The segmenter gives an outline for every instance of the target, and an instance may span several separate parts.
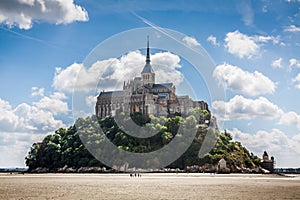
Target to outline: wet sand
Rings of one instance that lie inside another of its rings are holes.
[[[24,174],[0,174],[0,199],[300,199],[300,178],[291,178],[274,175],[234,174],[223,175],[199,174],[142,174],[142,177],[135,177],[131,178],[128,174]]]

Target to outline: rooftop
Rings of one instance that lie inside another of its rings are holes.
[[[159,84],[153,84],[153,88],[155,89],[160,88],[171,88],[173,85],[173,83],[163,83]]]
[[[146,63],[141,73],[154,73],[154,71],[150,63]]]
[[[124,91],[109,91],[105,92],[101,92],[99,96],[109,97],[112,96],[123,95],[124,93]]]

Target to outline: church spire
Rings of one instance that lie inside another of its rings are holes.
[[[152,86],[154,83],[155,85],[155,74],[150,63],[151,61],[150,62],[150,57],[149,40],[149,36],[147,36],[147,50],[146,59],[146,63],[141,73],[142,81],[145,84],[150,84]]]
[[[150,56],[149,43],[149,36],[147,36],[147,49],[146,62],[148,64],[150,64]]]

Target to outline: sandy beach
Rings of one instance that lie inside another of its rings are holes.
[[[140,174],[143,176],[130,178],[129,174],[24,174],[6,174],[4,173],[0,175],[0,199],[300,199],[300,178],[292,178],[275,175],[235,174],[222,175],[202,174]]]

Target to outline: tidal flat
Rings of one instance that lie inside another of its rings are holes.
[[[295,177],[291,178],[277,175],[245,174],[222,174],[178,173],[160,173],[156,174],[152,173],[144,173],[139,177],[130,177],[130,174],[23,174],[10,174],[2,173],[0,176],[0,199],[195,199],[293,199],[300,199],[300,177]]]

